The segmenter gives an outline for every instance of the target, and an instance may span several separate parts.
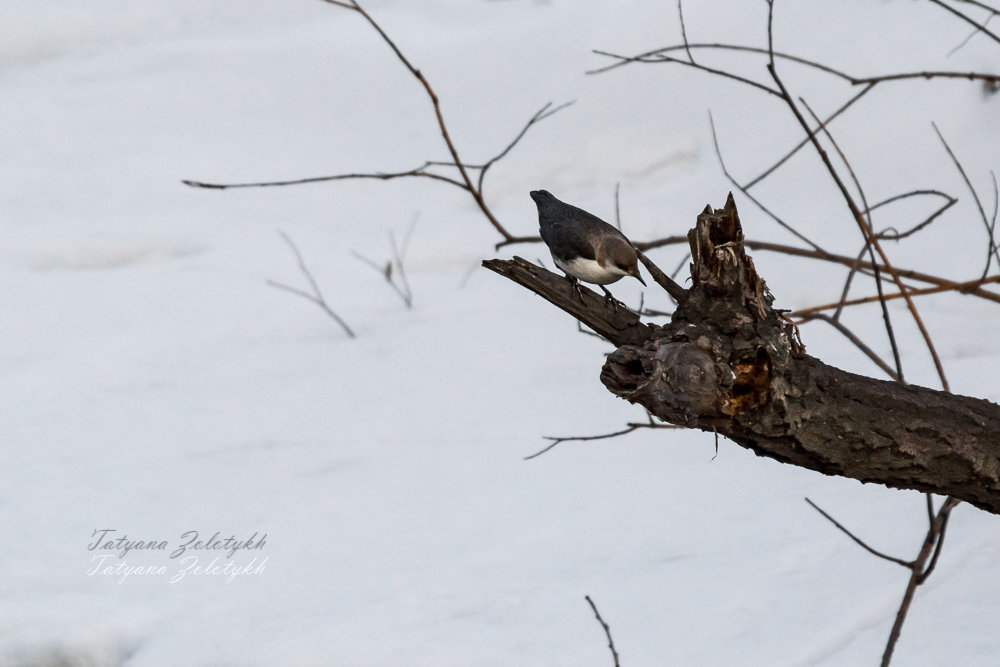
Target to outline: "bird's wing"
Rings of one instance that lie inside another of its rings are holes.
[[[583,231],[578,225],[560,222],[545,226],[540,230],[542,238],[553,254],[568,260],[576,259],[580,257],[591,260],[596,259],[594,246],[579,232]]]
[[[631,247],[632,243],[628,239],[619,229],[596,216],[585,211],[580,210],[582,214],[577,220],[577,228],[580,234],[586,235],[593,239],[596,246],[597,239],[615,239],[620,241]]]

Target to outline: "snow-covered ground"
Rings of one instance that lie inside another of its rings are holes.
[[[914,557],[926,525],[923,496],[818,475],[762,459],[701,432],[642,431],[614,440],[564,444],[529,462],[545,436],[610,432],[645,414],[608,394],[597,379],[607,345],[581,334],[564,314],[478,266],[499,239],[463,192],[431,181],[355,182],[221,192],[186,188],[181,178],[229,182],[409,168],[446,155],[422,90],[359,16],[321,1],[50,2],[0,5],[0,285],[0,438],[2,442],[0,664],[13,665],[609,665],[612,656],[583,595],[596,600],[626,665],[852,665],[877,663],[908,574],[863,552],[802,502],[807,495],[885,552]],[[541,187],[610,219],[619,181],[624,230],[636,239],[684,233],[705,204],[722,205],[728,190],[713,149],[706,112],[711,109],[728,166],[743,178],[758,172],[799,139],[783,106],[757,91],[678,67],[642,65],[590,77],[584,71],[607,63],[592,48],[631,53],[679,42],[674,3],[514,0],[375,0],[365,5],[434,84],[463,159],[476,163],[497,153],[544,102],[577,103],[536,127],[488,179],[485,193],[512,233],[534,234],[537,219],[527,191]],[[963,199],[923,237],[890,249],[898,263],[965,280],[977,276],[985,259],[985,234],[973,203],[930,126],[935,120],[991,207],[990,169],[1000,168],[1000,100],[968,82],[887,83],[833,127],[873,201],[916,187],[940,187]],[[997,70],[997,46],[980,36],[948,58],[970,29],[930,3],[778,3],[775,45],[863,75],[924,69]],[[1000,657],[1000,522],[964,505],[954,512],[941,562],[917,595],[895,656],[899,665],[994,665]],[[998,400],[1000,310],[970,297],[920,300],[955,391]],[[812,153],[804,152],[757,193],[805,233],[835,252],[855,254],[861,240]],[[684,8],[690,40],[766,44],[764,3],[692,3]],[[783,308],[836,299],[841,272],[760,252],[754,259]],[[415,296],[412,311],[352,251],[381,261],[417,215],[406,265]],[[316,307],[265,282],[307,287],[278,229],[294,238],[327,298],[359,335],[350,339]],[[873,375],[878,370],[823,324],[802,331],[810,352],[832,363]],[[844,84],[783,64],[789,84],[824,116],[850,93]],[[936,386],[933,366],[904,309],[893,308],[909,381]],[[263,540],[255,550],[193,550],[171,559],[187,532]],[[747,200],[738,200],[749,236],[792,241]],[[881,352],[888,350],[877,309],[858,309],[849,320]],[[162,550],[90,548],[103,528],[110,537],[167,543]],[[876,218],[876,226],[903,225],[929,210],[914,204]],[[547,259],[544,247],[521,245],[499,252]],[[244,574],[189,569],[217,559]],[[654,255],[667,268],[682,260],[681,248]],[[631,280],[614,291],[634,303],[640,286]],[[762,61],[728,63],[763,78]],[[650,290],[646,302],[667,308],[667,298]]]

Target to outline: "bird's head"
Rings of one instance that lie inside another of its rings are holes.
[[[544,210],[551,210],[563,203],[551,194],[551,193],[546,190],[536,190],[529,193],[530,196],[536,204],[537,207],[540,212]]]
[[[530,197],[536,202],[536,204],[544,202],[551,201],[555,199],[553,195],[546,190],[536,190],[529,193]]]
[[[606,261],[612,265],[624,275],[635,277],[645,286],[647,285],[639,273],[637,252],[634,247],[623,239],[619,242],[618,238],[606,244],[608,254]]]

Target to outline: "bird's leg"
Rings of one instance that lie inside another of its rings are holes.
[[[605,294],[605,306],[611,305],[616,313],[618,309],[618,302],[604,285],[599,285]]]
[[[571,294],[575,293],[579,299],[581,303],[584,303],[582,288],[576,278],[572,276],[567,274],[566,277],[569,282],[571,286]]]

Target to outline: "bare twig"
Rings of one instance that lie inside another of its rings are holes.
[[[943,546],[947,523],[951,510],[961,502],[953,497],[947,497],[944,502],[941,509],[942,514],[938,526],[938,536],[933,555],[929,563],[926,567],[920,574],[918,580],[918,585],[924,583],[934,570]],[[929,504],[933,510],[933,502],[931,494],[926,494]],[[931,520],[931,527],[933,530],[935,518],[932,513]]]
[[[774,50],[774,58],[809,67],[841,79],[854,87],[868,84],[917,79],[929,80],[934,79],[960,79],[990,83],[1000,81],[1000,74],[977,72],[937,71],[901,72],[870,76],[855,76],[815,61]],[[662,63],[676,63],[691,66],[690,62],[665,55],[673,52],[705,49],[751,53],[768,56],[770,52],[765,48],[723,43],[688,43],[655,49],[633,56],[627,56],[596,50],[592,53],[615,59],[615,63],[590,70],[587,74],[598,74],[633,63],[651,64]],[[735,75],[726,77],[763,89],[767,92],[775,92],[770,87]],[[710,69],[696,66],[700,69],[711,71]]]
[[[915,190],[890,197],[872,206],[870,210],[874,210],[882,206],[914,196],[933,195],[944,198],[946,202],[936,209],[925,219],[903,232],[893,232],[883,231],[876,235],[880,239],[898,241],[904,239],[925,228],[951,207],[957,203],[957,198],[936,190],[922,189],[924,190]]]
[[[630,62],[645,63],[653,62],[657,63],[666,62],[676,63],[726,78],[738,81],[773,95],[780,97],[780,92],[766,85],[726,71],[702,65],[698,63],[667,56],[660,56],[655,60],[648,60],[619,55],[600,50],[593,50],[595,54],[618,59],[620,64],[625,64]],[[614,67],[606,67],[586,72],[590,74],[602,73]]]
[[[809,318],[819,312],[845,306],[852,306],[876,302],[881,299],[888,300],[901,298],[905,295],[899,293],[892,293],[883,295],[874,295],[808,307],[790,312],[791,316],[796,317]],[[908,288],[907,294],[911,296],[917,296],[948,292],[969,293],[973,288],[977,288],[985,284],[1000,283],[1000,276],[995,275],[985,278],[981,278],[964,282],[925,288]]]
[[[954,0],[957,2],[961,2],[967,4],[973,5],[975,7],[986,10],[990,13],[990,17],[997,15],[1000,15],[1000,9],[997,9],[978,0]]]
[[[494,164],[506,156],[523,138],[532,127],[539,122],[572,105],[576,101],[569,101],[552,108],[552,102],[548,102],[533,115],[525,124],[520,131],[504,149],[481,165],[466,165],[467,169],[480,171],[477,183],[477,190],[482,194],[484,179],[487,172]]]
[[[875,549],[855,535],[807,497],[804,499],[809,505],[856,543],[870,553],[881,559],[909,568],[913,567],[913,561],[906,561],[886,554]]]
[[[397,284],[395,280],[396,275],[406,275],[396,270],[396,263],[390,259],[381,265],[356,251],[352,250],[351,252],[354,257],[368,265],[384,277],[387,283],[402,300],[407,309],[412,309],[412,297],[407,284]]]
[[[870,253],[870,248],[869,244],[865,243],[859,253],[856,262],[851,266],[844,283],[840,298],[832,318],[838,322],[845,307],[849,292],[854,278],[860,271],[861,263],[865,255]],[[879,289],[877,297],[883,294]]]
[[[987,217],[984,207],[964,168],[944,138],[936,124],[932,122],[932,127],[961,175],[975,202],[986,229],[988,237],[988,245],[987,262],[982,275],[988,275],[992,257],[996,257],[999,267],[1000,265],[1000,256],[994,238],[994,228],[996,217],[995,212],[993,218],[993,225]]]
[[[603,629],[607,638],[609,647],[613,657],[613,663],[615,667],[620,667],[619,656],[614,644],[609,625],[604,621],[595,604],[589,595],[585,595],[585,598]]]
[[[748,190],[771,174],[792,157],[803,147],[809,143],[808,136],[798,142],[795,147],[767,169],[759,175],[744,185],[741,189]],[[819,124],[824,127],[830,123],[854,104],[874,88],[875,83],[870,83]]]
[[[1000,43],[1000,37],[985,27],[985,24],[981,24],[962,12],[955,9],[941,0],[928,0],[933,4],[951,13],[972,26],[998,43]]]
[[[223,184],[189,180],[181,181],[186,185],[193,187],[222,190],[236,188],[248,188],[275,187],[343,180],[368,179],[381,180],[392,180],[397,178],[414,177],[423,177],[448,183],[465,189],[465,185],[454,178],[427,171],[429,167],[436,163],[426,162],[422,165],[411,170],[391,172],[351,173],[277,181],[235,183]]]
[[[896,644],[900,636],[902,627],[918,586],[925,582],[936,564],[942,545],[950,512],[961,502],[949,496],[933,518],[918,556],[912,563],[909,581],[888,638],[881,662],[882,667],[888,667]],[[930,504],[930,497],[928,493],[928,501]]]
[[[877,241],[873,234],[866,234],[866,240],[865,247],[875,271],[875,284],[883,320],[893,356],[896,370],[896,380],[904,382],[903,376],[902,363],[889,311],[884,296],[881,279],[872,247]],[[861,199],[864,210],[858,212],[862,222],[867,222],[867,230],[872,230],[871,209],[868,204],[864,190],[854,170],[846,156],[840,148],[826,124],[820,121],[816,115],[803,98],[799,96],[799,101],[805,108],[824,134],[837,153],[849,174]],[[905,290],[900,286],[901,291],[905,296]]]
[[[290,237],[285,232],[278,230],[280,234],[295,255],[300,270],[309,282],[312,292],[310,293],[288,285],[271,280],[266,281],[268,285],[291,293],[311,301],[325,311],[331,318],[335,320],[350,338],[356,338],[355,334],[343,319],[334,312],[326,301],[317,283],[305,263],[300,251]]]
[[[691,52],[688,42],[682,4],[682,0],[678,0],[678,10],[681,32],[686,53],[691,64],[695,64],[694,58]]]
[[[411,236],[419,215],[415,215],[404,237],[402,245],[397,245],[394,233],[390,230],[389,238],[392,254],[390,259],[381,264],[372,260],[356,251],[351,251],[354,256],[368,265],[381,275],[403,301],[407,309],[411,309],[413,297],[406,273],[405,266],[405,255]]]
[[[963,48],[978,34],[981,32],[978,27],[970,32],[968,36],[957,45],[948,53],[948,57],[950,57]],[[989,24],[993,17],[997,15],[996,10],[991,10],[994,12],[983,22],[982,26],[986,26]]]
[[[874,549],[847,529],[809,499],[805,497],[805,501],[856,543],[870,553],[884,560],[895,563],[909,570],[911,574],[887,642],[882,658],[881,666],[887,667],[890,663],[894,647],[897,642],[916,589],[920,585],[924,583],[933,571],[941,551],[950,512],[961,502],[951,496],[947,498],[935,514],[930,494],[926,494],[929,516],[929,526],[918,556],[914,560],[908,561],[891,556]]]
[[[546,453],[558,445],[564,442],[581,442],[608,439],[626,435],[640,429],[674,429],[683,427],[672,424],[653,422],[652,417],[647,415],[649,421],[644,423],[636,422],[630,422],[626,424],[626,428],[613,432],[603,434],[587,436],[568,436],[560,437],[544,436],[544,439],[551,441],[551,444],[540,450],[530,455],[524,457],[524,460],[530,460],[538,457]]]
[[[877,354],[859,338],[847,327],[836,318],[820,313],[814,313],[803,319],[803,321],[818,320],[827,322],[843,335],[892,379],[896,381],[901,381],[897,371],[890,366]]]

